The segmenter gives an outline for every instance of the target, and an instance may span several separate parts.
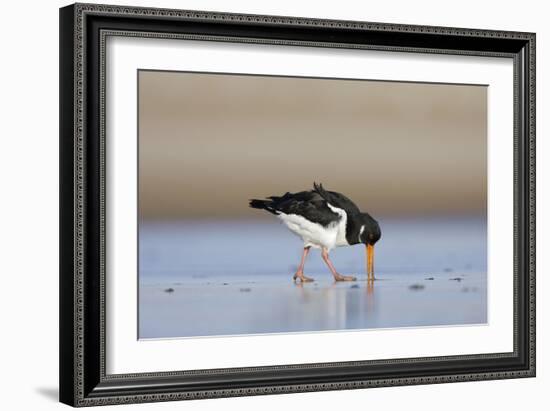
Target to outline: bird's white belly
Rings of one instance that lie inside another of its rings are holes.
[[[338,243],[341,236],[340,232],[342,228],[341,221],[337,223],[325,227],[320,224],[312,222],[301,216],[293,214],[288,214],[280,213],[278,216],[292,232],[301,237],[304,242],[304,247],[311,246],[317,248],[324,248],[331,249],[339,245]],[[344,226],[344,238],[345,236],[345,224]]]
[[[335,246],[348,246],[349,244],[346,237],[347,217],[347,213],[343,209],[335,207],[328,203],[327,202],[327,206],[334,212],[340,215],[341,218],[337,226],[337,235],[335,243]]]

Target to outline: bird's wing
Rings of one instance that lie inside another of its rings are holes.
[[[321,184],[314,183],[314,188],[313,193],[316,193],[324,199],[331,205],[338,208],[343,209],[348,214],[355,214],[361,212],[357,206],[348,198],[342,194],[337,192],[330,191],[326,191]]]
[[[312,222],[327,226],[332,223],[340,221],[341,215],[330,209],[325,199],[316,193],[309,191],[305,191],[293,194],[287,193],[281,197],[270,197],[272,201],[272,207],[277,211],[287,214],[293,214],[301,216]]]

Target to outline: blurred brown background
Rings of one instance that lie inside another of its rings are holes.
[[[487,90],[485,86],[318,79],[146,71],[139,71],[139,203],[141,219],[190,218],[262,218],[268,215],[248,208],[248,199],[310,189],[313,181],[322,182],[327,189],[344,193],[357,203],[360,208],[376,216],[386,215],[482,214],[486,211]]]

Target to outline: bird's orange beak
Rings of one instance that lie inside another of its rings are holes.
[[[367,279],[370,280],[374,280],[374,246],[371,244],[367,244],[366,247],[366,259]]]

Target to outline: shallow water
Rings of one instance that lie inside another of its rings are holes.
[[[278,222],[234,221],[140,223],[139,316],[139,338],[159,338],[337,330],[398,327],[479,324],[487,322],[486,241],[486,224],[482,218],[440,219],[381,220],[382,238],[376,246],[375,267],[377,280],[372,286],[366,283],[364,247],[360,245],[334,249],[330,256],[340,273],[357,275],[358,282],[334,283],[317,250],[312,251],[306,264],[306,274],[317,279],[314,283],[295,285],[291,279],[301,255],[301,241]]]

